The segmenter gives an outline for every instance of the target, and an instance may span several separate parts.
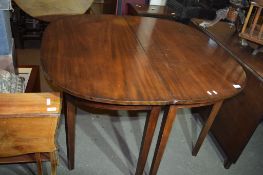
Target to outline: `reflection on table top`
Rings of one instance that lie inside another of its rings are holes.
[[[222,48],[211,39],[201,32],[188,26],[172,21],[150,18],[137,17],[95,16],[84,15],[68,17],[50,24],[44,34],[41,51],[41,60],[44,71],[49,79],[54,83],[72,95],[85,99],[97,102],[126,105],[148,105],[183,104],[190,104],[210,102],[230,97],[239,92],[244,85],[246,77],[242,67]]]
[[[238,37],[238,33],[235,33],[235,28],[230,28],[227,22],[220,22],[215,25],[215,26],[204,29],[205,32],[213,38],[214,38],[214,40],[220,44],[234,56],[242,65],[246,67],[257,76],[257,78],[261,79],[262,82],[263,80],[263,53],[259,52],[256,56],[252,55],[253,50],[252,48],[248,46],[246,47],[241,45],[241,39],[242,38]],[[201,21],[199,20],[193,20],[194,23],[198,25]]]

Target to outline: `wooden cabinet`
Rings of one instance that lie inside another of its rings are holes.
[[[128,3],[128,14],[131,15],[143,16],[150,17],[164,18],[173,19],[176,17],[176,11],[167,6],[162,6],[152,5],[142,4]]]

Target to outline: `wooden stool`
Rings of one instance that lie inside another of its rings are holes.
[[[56,151],[57,150],[55,140],[56,130],[59,118],[61,107],[60,93],[22,93],[20,94],[0,94],[0,159],[0,163],[15,163],[36,162],[38,167],[38,175],[42,175],[42,168],[41,161],[48,158],[51,162],[51,174],[56,175],[57,158]],[[45,158],[43,153],[50,154]]]

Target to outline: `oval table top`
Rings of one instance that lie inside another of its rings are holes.
[[[142,17],[126,16],[126,17],[106,15],[97,16],[83,15],[69,17],[56,21],[48,26],[43,36],[41,52],[41,61],[42,67],[48,79],[68,93],[74,96],[91,101],[111,104],[126,105],[157,105],[180,104],[195,104],[212,102],[230,97],[241,91],[244,85],[246,79],[246,75],[242,67],[222,48],[211,39],[201,32],[194,28],[173,21]]]

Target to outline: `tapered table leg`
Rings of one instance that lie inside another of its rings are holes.
[[[158,169],[168,140],[173,124],[173,122],[176,116],[176,112],[177,110],[176,106],[170,106],[166,108],[162,121],[161,127],[159,133],[157,144],[156,146],[154,155],[150,171],[150,175],[154,175],[157,174]]]
[[[212,110],[208,118],[201,131],[194,147],[192,151],[192,155],[195,156],[196,156],[199,151],[200,148],[205,138],[206,137],[211,126],[212,125],[215,118],[218,113],[219,110],[222,105],[223,101],[218,101],[220,102],[215,103],[212,108]]]
[[[158,118],[161,108],[162,107],[156,106],[154,107],[153,107],[148,115],[145,123],[144,132],[142,140],[140,149],[139,158],[137,164],[136,175],[142,175],[144,170],[145,165],[147,160],[148,155],[152,140],[156,126],[158,119]]]
[[[65,116],[66,126],[65,124],[66,130],[67,148],[68,167],[70,171],[71,170],[74,169],[75,155],[75,133],[76,115],[76,107],[74,103],[73,102],[73,98],[68,95],[64,95],[65,112]]]

